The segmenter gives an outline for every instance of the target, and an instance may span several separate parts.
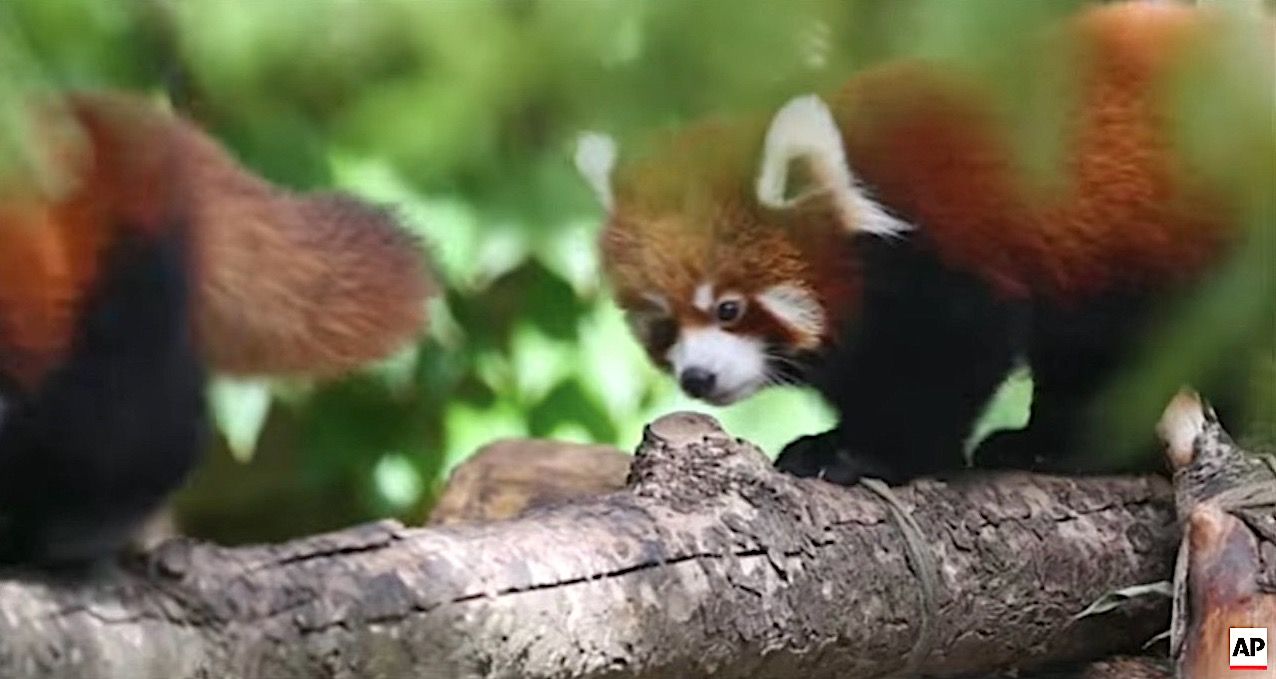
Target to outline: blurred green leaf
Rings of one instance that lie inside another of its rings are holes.
[[[498,402],[488,407],[477,408],[464,403],[453,404],[447,408],[445,423],[447,441],[441,473],[444,477],[455,467],[484,445],[499,439],[525,437],[529,435],[526,419],[521,410],[512,404]]]
[[[208,399],[216,426],[225,438],[229,451],[239,462],[249,462],[252,458],[260,435],[270,411],[273,396],[269,382],[262,380],[236,379],[220,376],[212,381],[208,390]]]
[[[529,324],[520,324],[515,330],[511,339],[510,352],[511,367],[513,374],[515,395],[524,403],[533,403],[540,399],[571,372],[574,353],[570,344],[548,336],[536,326]]]
[[[573,430],[587,434],[585,441],[615,441],[617,434],[616,429],[604,408],[574,380],[565,380],[532,406],[529,413],[529,432],[534,437],[552,437],[557,432]]]
[[[418,470],[405,455],[392,453],[384,456],[377,462],[373,470],[373,481],[380,496],[389,506],[391,510],[401,511],[413,507],[421,500],[424,490],[424,483]]]
[[[983,413],[966,442],[965,449],[968,458],[983,439],[997,431],[1023,429],[1028,423],[1032,401],[1033,385],[1031,370],[1026,367],[1021,367],[1014,370],[1000,385],[984,409]]]
[[[645,400],[655,383],[663,379],[632,336],[619,309],[609,301],[595,305],[580,321],[578,353],[578,376],[583,388],[606,407],[612,418],[618,422],[638,419],[637,413],[642,412]]]

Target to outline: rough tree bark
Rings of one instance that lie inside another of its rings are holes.
[[[1175,573],[1175,596],[1171,646],[1178,676],[1193,679],[1222,679],[1236,674],[1229,669],[1230,627],[1266,627],[1276,633],[1276,458],[1252,455],[1238,448],[1214,417],[1193,394],[1182,393],[1169,405],[1159,425],[1173,469],[1177,510],[1184,532]],[[1266,671],[1244,672],[1248,679],[1276,679],[1276,664],[1270,664]]]
[[[124,569],[81,582],[58,582],[29,575],[0,580],[0,676],[151,679],[362,677],[680,677],[883,677],[906,669],[938,676],[981,675],[1015,664],[1027,666],[1136,648],[1166,626],[1167,608],[1156,599],[1141,599],[1103,615],[1071,620],[1089,602],[1116,588],[1169,578],[1177,537],[1170,485],[1157,477],[1070,479],[1018,475],[921,482],[883,494],[778,475],[758,449],[726,435],[704,416],[679,413],[650,426],[626,490],[497,522],[414,529],[383,523],[274,546],[228,549],[182,541],[168,542],[151,555],[147,573]]]

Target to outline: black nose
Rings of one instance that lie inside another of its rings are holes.
[[[681,372],[679,380],[682,389],[689,395],[695,398],[705,397],[713,391],[717,376],[712,372],[699,368],[689,368]]]

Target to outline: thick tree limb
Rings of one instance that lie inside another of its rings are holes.
[[[651,425],[625,491],[530,513],[511,521],[418,529],[383,523],[275,546],[227,549],[181,541],[167,543],[152,556],[152,577],[117,571],[78,585],[24,577],[0,581],[0,676],[155,679],[195,678],[436,677],[880,677],[901,670],[928,622],[934,635],[916,670],[947,677],[1134,649],[1166,625],[1166,608],[1156,601],[1138,601],[1108,614],[1072,621],[1070,617],[1106,591],[1168,577],[1177,540],[1170,486],[1158,478],[1068,479],[1014,475],[946,482],[923,481],[893,492],[935,558],[935,598],[924,601],[913,566],[924,561],[903,540],[900,521],[881,498],[863,488],[848,489],[779,475],[756,449],[724,434],[705,416],[679,414]]]

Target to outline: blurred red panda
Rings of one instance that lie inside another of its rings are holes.
[[[134,529],[187,476],[205,442],[204,366],[231,373],[337,375],[410,342],[422,326],[429,283],[420,245],[386,211],[340,193],[291,194],[253,175],[196,126],[131,95],[71,94],[37,106],[49,136],[39,141],[59,182],[50,191],[13,179],[0,183],[0,562],[84,562],[118,551]]]
[[[1238,206],[1178,149],[1170,93],[1185,55],[1202,55],[1222,24],[1210,11],[1167,3],[1125,3],[1089,8],[1063,26],[1072,81],[1059,83],[1058,101],[1067,102],[1058,184],[1039,187],[1015,161],[1009,115],[954,66],[920,61],[889,63],[863,71],[826,99],[814,95],[795,98],[769,119],[708,120],[660,139],[647,154],[618,163],[615,143],[599,133],[582,136],[575,161],[608,213],[600,246],[618,302],[653,360],[676,377],[686,394],[717,404],[734,403],[774,383],[808,383],[820,390],[841,415],[837,430],[791,443],[776,463],[787,471],[849,483],[868,474],[896,482],[963,466],[963,445],[991,395],[1017,361],[1028,361],[1036,388],[1028,428],[995,437],[980,450],[981,463],[1079,470],[1096,401],[1172,299],[1195,288],[1242,241]],[[1270,86],[1272,59],[1255,66],[1255,86]]]

